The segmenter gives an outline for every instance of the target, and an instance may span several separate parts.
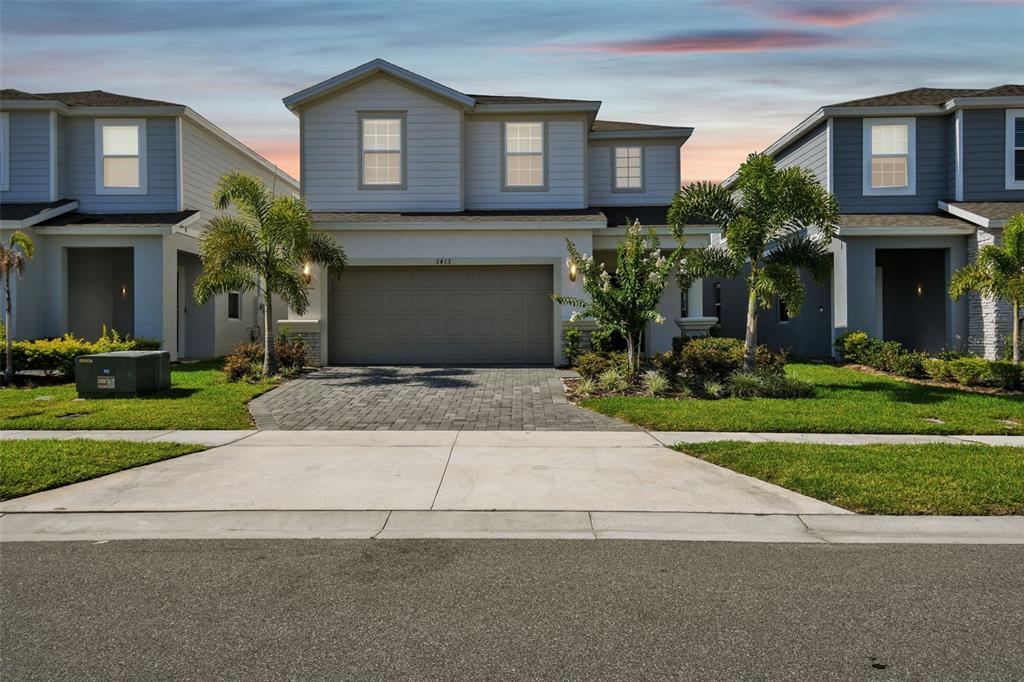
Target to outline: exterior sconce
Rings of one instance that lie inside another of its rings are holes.
[[[570,281],[575,282],[577,278],[577,264],[571,260],[567,262],[569,273],[569,277]]]
[[[311,283],[312,279],[310,264],[308,262],[303,264],[302,275],[304,282],[308,285]]]
[[[122,285],[121,289],[121,293],[122,297],[126,297],[127,295],[127,289],[126,285]]]
[[[819,305],[818,309],[818,313],[821,314],[825,313],[824,312],[824,307],[823,305]]]
[[[921,283],[919,282],[916,287],[916,294],[919,298],[923,296],[923,288]]]

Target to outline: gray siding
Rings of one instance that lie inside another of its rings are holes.
[[[584,176],[587,126],[583,116],[520,116],[506,120],[547,121],[547,189],[535,191],[502,191],[502,177],[501,138],[504,118],[466,115],[466,209],[507,209],[530,208],[549,209],[586,207],[587,197]]]
[[[57,198],[68,198],[68,165],[67,122],[65,116],[57,116],[58,165],[57,170],[57,180],[58,187]]]
[[[7,201],[48,201],[50,196],[50,120],[48,112],[14,112],[9,113],[9,129],[8,138],[10,147],[8,168],[10,175],[9,190],[0,192],[0,199]]]
[[[862,177],[863,141],[863,118],[835,118],[833,126],[834,190],[843,213],[894,213],[935,212],[938,201],[947,199],[948,116],[922,116],[916,118],[916,196],[864,196]]]
[[[242,171],[259,177],[269,187],[275,188],[277,194],[290,194],[293,190],[280,180],[276,181],[273,173],[241,152],[215,137],[191,121],[182,119],[183,188],[184,209],[199,209],[206,221],[218,213],[213,206],[211,196],[221,176],[230,171]]]
[[[639,205],[663,205],[671,202],[680,185],[680,147],[678,143],[667,143],[663,140],[590,140],[588,148],[587,181],[588,187],[588,201],[590,206]],[[643,148],[644,192],[613,191],[613,149],[619,146],[639,146]]]
[[[93,118],[66,118],[67,130],[67,168],[68,172],[67,191],[69,198],[78,199],[80,210],[96,212],[177,211],[177,159],[175,118],[147,118],[147,156],[148,192],[144,195],[97,195],[95,189],[95,124]]]
[[[828,142],[827,123],[823,122],[804,135],[775,158],[778,168],[783,169],[793,167],[801,167],[813,173],[816,177],[820,184],[827,187],[828,179]]]
[[[362,211],[399,210],[453,211],[462,209],[461,190],[461,110],[430,96],[386,78],[380,77],[313,104],[303,111],[303,186],[307,203],[313,211],[342,210]],[[406,123],[406,189],[359,189],[359,111],[405,111]]]
[[[947,139],[946,197],[951,199],[955,197],[956,187],[956,115],[948,116]]]
[[[964,115],[964,152],[965,156],[964,201],[1024,201],[1024,190],[1007,190],[1005,179],[1006,142],[1005,109],[985,109],[983,110],[965,110]]]

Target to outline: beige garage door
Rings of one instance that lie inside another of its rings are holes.
[[[332,364],[551,364],[553,355],[552,266],[443,266],[435,267],[349,267],[330,289],[329,359]]]

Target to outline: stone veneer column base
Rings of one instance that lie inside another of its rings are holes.
[[[1012,333],[1012,308],[1008,302],[981,296],[974,291],[967,295],[968,305],[968,337],[967,350],[990,360],[996,359],[1002,351],[1004,339]],[[968,264],[976,262],[978,251],[984,246],[991,244],[999,245],[1002,241],[1002,228],[990,229],[978,227],[974,236],[968,236],[967,251]]]
[[[300,320],[278,320],[277,325],[278,331],[286,329],[290,337],[301,339],[305,346],[307,364],[312,367],[318,367],[322,365],[322,350],[320,320]]]

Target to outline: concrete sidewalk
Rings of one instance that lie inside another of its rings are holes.
[[[575,511],[495,512],[398,510],[394,511],[212,511],[125,513],[10,513],[0,515],[0,538],[6,542],[33,541],[96,541],[150,539],[411,539],[434,538],[485,539],[613,539],[772,543],[890,544],[1024,544],[1024,517],[894,517],[835,514],[726,514],[671,512],[581,512]]]
[[[647,434],[660,443],[669,446],[681,443],[699,443],[715,441],[815,443],[830,445],[907,444],[937,443],[942,444],[975,443],[997,446],[1024,447],[1024,436],[1004,435],[966,435],[799,433],[690,431],[684,432],[652,431]],[[11,439],[21,440],[50,438],[61,439],[117,440],[188,443],[215,447],[236,443],[256,434],[276,431],[240,430],[0,430],[0,440]],[[388,444],[388,431],[326,431],[281,431],[276,433],[295,434],[302,440],[301,434],[320,433],[326,438],[356,437],[359,442]],[[553,437],[569,444],[577,434],[592,436],[603,432],[586,432],[564,431],[553,432],[465,431],[463,436],[490,434],[500,443],[503,435],[514,433],[521,435],[533,433]],[[438,441],[430,434],[442,434],[445,442],[460,431],[405,431],[404,433],[421,435],[425,443]],[[287,436],[279,441],[285,443]]]

